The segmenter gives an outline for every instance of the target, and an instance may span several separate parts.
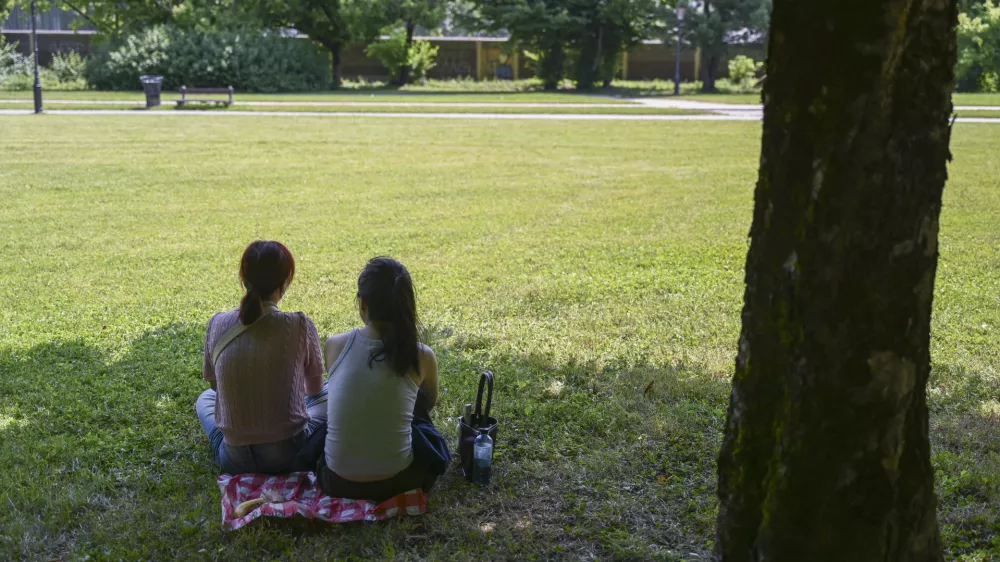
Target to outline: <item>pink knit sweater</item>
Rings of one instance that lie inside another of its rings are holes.
[[[239,322],[237,310],[216,314],[210,321],[206,337],[204,361],[204,378],[217,384],[216,422],[228,444],[236,446],[278,442],[292,437],[305,428],[308,418],[305,403],[307,379],[316,378],[322,380],[324,369],[319,337],[314,323],[303,313],[276,312],[261,319],[227,346],[214,366],[212,360],[215,343],[233,326]]]

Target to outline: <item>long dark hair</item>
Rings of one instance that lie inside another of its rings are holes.
[[[405,266],[396,260],[386,257],[376,257],[369,261],[358,279],[358,297],[367,305],[368,317],[381,337],[382,345],[373,349],[369,357],[369,368],[376,361],[387,361],[394,371],[402,377],[412,370],[419,373],[419,323],[416,311],[415,296],[411,277]]]
[[[257,240],[251,243],[246,249],[242,257],[240,267],[240,278],[247,291],[240,304],[239,315],[240,322],[245,325],[251,324],[261,316],[263,306],[262,300],[280,289],[294,278],[295,268],[294,258],[288,248],[276,241]]]

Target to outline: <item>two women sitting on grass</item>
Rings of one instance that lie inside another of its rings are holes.
[[[448,461],[447,447],[429,418],[438,396],[437,364],[432,350],[418,341],[418,325],[412,281],[405,266],[384,256],[369,261],[358,280],[357,302],[364,327],[330,337],[325,346],[328,380],[324,382],[322,353],[315,324],[303,313],[283,313],[276,307],[294,277],[294,260],[288,249],[277,241],[252,242],[243,255],[239,273],[247,292],[238,310],[216,314],[210,321],[206,337],[204,375],[212,387],[198,398],[196,410],[219,468],[229,474],[252,472],[276,474],[315,469],[323,492],[334,497],[380,501],[418,487],[428,492]]]

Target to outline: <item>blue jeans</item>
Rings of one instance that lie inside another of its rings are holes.
[[[195,409],[205,434],[208,438],[215,462],[223,472],[229,474],[252,473],[278,474],[314,470],[317,462],[323,455],[327,430],[327,389],[325,384],[321,393],[306,397],[306,405],[310,419],[305,429],[289,439],[273,443],[238,446],[227,444],[215,421],[216,391],[210,389],[203,392],[197,400]]]

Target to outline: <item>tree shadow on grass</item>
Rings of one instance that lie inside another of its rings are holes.
[[[997,400],[997,380],[980,372],[971,371],[961,366],[939,369],[951,375],[953,388],[948,397],[935,400],[938,412],[931,415],[932,462],[935,469],[935,487],[939,503],[938,512],[947,559],[955,559],[964,556],[979,560],[1000,558],[1000,518],[995,507],[1000,503],[1000,404]]]
[[[46,343],[27,350],[0,349],[0,465],[5,467],[0,500],[7,508],[0,522],[0,559],[90,556],[112,558],[328,558],[332,556],[427,558],[495,557],[510,559],[532,554],[548,558],[672,558],[707,556],[716,514],[715,465],[729,390],[729,375],[698,364],[592,364],[528,355],[501,355],[491,340],[432,329],[427,335],[439,356],[443,392],[434,420],[451,443],[457,442],[456,418],[463,404],[474,400],[479,371],[487,367],[498,375],[493,409],[501,422],[494,484],[484,490],[466,483],[454,465],[431,496],[428,515],[384,522],[332,525],[295,519],[260,521],[237,533],[222,532],[216,474],[192,404],[205,385],[201,380],[203,325],[173,324],[144,333],[123,350],[104,349],[82,340]],[[936,381],[951,381],[943,399],[933,399],[932,434],[943,534],[953,556],[992,549],[998,523],[994,507],[1000,499],[1000,403],[995,402],[995,379],[936,365]]]
[[[202,462],[206,455],[193,414],[193,401],[200,388],[200,353],[204,327],[179,324],[151,330],[134,341],[120,356],[81,340],[48,342],[27,350],[0,349],[0,400],[6,410],[16,412],[20,422],[3,429],[0,462],[6,469],[0,492],[9,508],[0,524],[0,558],[58,557],[72,553],[89,552],[99,553],[126,537],[142,533],[144,519],[156,520],[155,511],[164,508],[175,519],[203,508],[197,482],[211,474]]]
[[[32,558],[92,555],[114,558],[174,558],[354,556],[383,558],[392,552],[415,558],[516,557],[537,553],[545,557],[674,557],[670,552],[705,553],[715,517],[714,470],[729,380],[698,365],[602,365],[552,361],[539,356],[491,356],[492,341],[431,335],[439,357],[443,392],[434,419],[449,442],[457,442],[456,416],[464,403],[474,401],[479,371],[490,367],[498,377],[493,410],[501,422],[494,484],[484,490],[466,483],[455,463],[431,496],[428,515],[376,524],[328,525],[300,520],[262,521],[234,534],[221,531],[216,473],[192,405],[205,385],[201,380],[203,324],[172,324],[142,334],[120,353],[79,340],[46,343],[27,350],[0,349],[0,419],[15,420],[0,426],[0,464],[8,468],[0,493],[10,516],[0,521],[0,558]]]

